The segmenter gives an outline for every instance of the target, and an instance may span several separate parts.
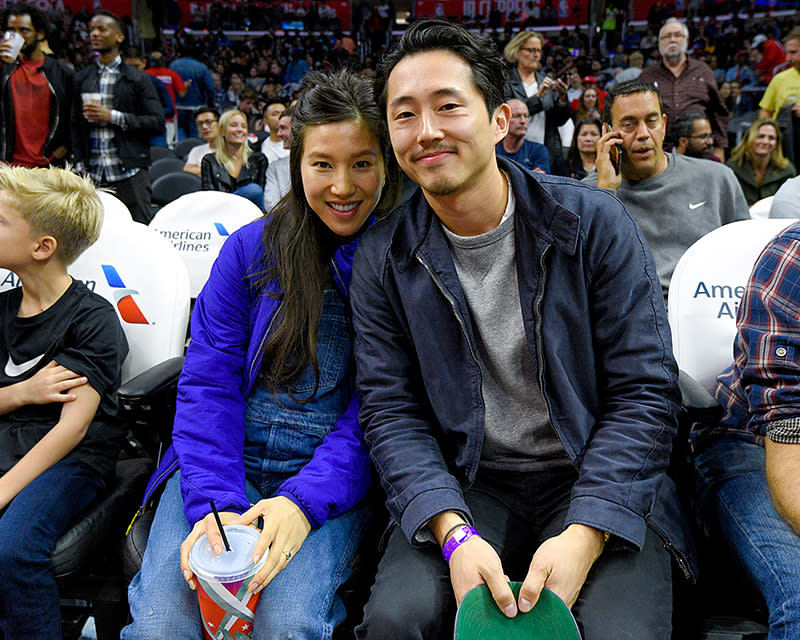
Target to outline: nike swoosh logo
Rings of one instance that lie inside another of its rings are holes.
[[[693,210],[699,207],[704,205],[706,202],[707,201],[703,201],[695,204],[691,203],[689,205],[689,210]]]
[[[5,368],[6,375],[10,377],[17,377],[22,375],[32,368],[43,358],[44,354],[42,354],[23,363],[19,364],[14,363],[10,355],[9,356]]]

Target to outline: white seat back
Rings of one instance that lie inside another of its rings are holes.
[[[109,192],[99,190],[98,195],[104,207],[104,226],[113,223],[124,223],[132,221],[132,217],[126,205],[114,195]]]
[[[754,219],[765,219],[769,218],[770,210],[775,196],[769,196],[754,203],[749,209],[750,216]]]
[[[734,222],[716,229],[695,242],[679,260],[670,283],[668,298],[668,313],[674,352],[679,368],[686,372],[710,392],[714,391],[717,376],[732,363],[733,343],[736,332],[736,316],[741,298],[755,262],[765,245],[794,220],[763,219]]]
[[[250,201],[237,195],[214,191],[202,191],[184,195],[160,209],[149,226],[170,241],[182,258],[189,273],[191,296],[196,298],[209,276],[213,264],[224,242],[233,231],[260,217],[262,213],[258,207]]]

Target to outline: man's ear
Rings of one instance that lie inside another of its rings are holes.
[[[506,103],[502,103],[495,111],[492,117],[494,133],[494,143],[496,144],[502,140],[507,135],[509,128],[511,116],[510,108]]]
[[[38,261],[45,261],[51,258],[55,254],[57,247],[57,240],[52,236],[47,235],[39,238],[33,251],[33,258]]]

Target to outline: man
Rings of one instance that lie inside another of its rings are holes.
[[[725,81],[729,82],[736,80],[740,82],[742,86],[751,86],[756,84],[756,75],[752,68],[748,65],[749,59],[747,51],[741,50],[736,53],[734,57],[735,64],[730,67],[725,74]]]
[[[704,114],[697,112],[687,112],[680,115],[673,126],[674,136],[676,140],[675,151],[679,154],[691,157],[709,160],[713,160],[713,152],[714,138],[711,130],[711,126]]]
[[[292,136],[291,127],[293,108],[289,106],[281,115],[278,121],[277,134],[283,144],[283,148],[287,151],[287,155],[270,162],[267,169],[265,190],[264,209],[268,212],[291,188],[289,157],[288,153],[291,147]]]
[[[760,109],[759,117],[772,117],[778,121],[784,140],[784,154],[796,164],[800,163],[800,27],[796,27],[784,39],[787,61],[792,65],[787,69],[775,75],[769,84],[759,105]]]
[[[178,140],[188,137],[197,137],[198,133],[194,125],[194,113],[197,108],[204,105],[214,106],[216,93],[211,73],[207,66],[196,59],[196,46],[189,41],[184,39],[179,46],[179,57],[171,63],[169,68],[178,73],[184,81],[187,91],[183,97],[178,96],[177,100],[178,116]]]
[[[526,104],[518,99],[512,99],[507,101],[511,114],[508,133],[504,139],[496,145],[496,150],[499,155],[510,158],[523,165],[526,169],[540,173],[550,173],[550,167],[547,149],[544,145],[525,139],[529,122],[529,113]]]
[[[74,72],[43,52],[42,45],[48,30],[48,17],[38,8],[28,3],[17,3],[5,10],[0,20],[7,30],[21,35],[24,42],[17,61],[3,64],[0,79],[0,122],[2,126],[2,150],[0,158],[4,162],[27,167],[43,167],[49,164],[63,164],[70,151],[70,111]],[[10,45],[7,41],[0,45],[0,56],[7,57]]]
[[[629,66],[615,76],[613,84],[615,85],[638,78],[641,73],[644,62],[644,55],[638,50],[631,53],[629,57]]]
[[[258,129],[257,124],[261,119],[261,115],[256,108],[256,103],[258,99],[258,95],[256,91],[250,87],[246,87],[238,93],[238,100],[237,109],[246,115],[249,133]]]
[[[661,63],[647,66],[638,77],[655,85],[659,91],[669,128],[681,113],[688,111],[698,111],[705,114],[711,124],[715,139],[714,157],[723,162],[726,147],[729,115],[718,92],[714,74],[710,67],[702,61],[687,57],[688,39],[688,30],[685,24],[672,17],[664,23],[659,33],[659,51],[662,58]],[[668,128],[667,141],[674,142],[672,131]]]
[[[195,117],[195,123],[200,135],[205,142],[204,144],[193,147],[188,154],[183,170],[201,177],[201,165],[202,159],[206,154],[215,153],[218,134],[218,126],[219,114],[214,108],[208,107],[202,107],[197,110]]]
[[[129,209],[134,220],[147,224],[153,216],[150,207],[151,185],[147,169],[151,163],[149,148],[150,137],[164,133],[164,112],[149,76],[140,70],[127,65],[121,59],[119,52],[125,37],[120,19],[111,12],[99,9],[89,23],[92,48],[99,54],[96,60],[76,75],[73,95],[72,139],[77,171],[87,170],[98,185],[110,188]],[[99,101],[82,103],[82,93],[101,93]]]
[[[164,61],[163,54],[157,50],[149,54],[145,71],[149,75],[158,79],[165,85],[171,97],[173,105],[173,109],[177,109],[177,99],[182,98],[186,95],[187,89],[182,78],[178,73],[164,65]],[[166,146],[173,147],[177,139],[177,125],[174,117],[170,117],[166,119],[165,127],[166,131]]]
[[[266,108],[264,114],[264,130],[269,132],[269,137],[264,140],[261,147],[261,152],[266,155],[270,163],[281,158],[289,155],[289,147],[286,143],[285,139],[278,135],[279,121],[286,109],[286,105],[282,101],[275,98],[271,98],[267,102]]]
[[[800,638],[800,456],[800,423],[797,416],[800,405],[800,368],[796,354],[800,346],[798,327],[800,311],[800,224],[794,224],[771,241],[760,255],[742,297],[738,315],[733,364],[719,377],[715,395],[722,408],[721,423],[696,427],[693,436],[697,482],[702,514],[713,522],[713,529],[723,537],[725,545],[738,559],[761,592],[769,608],[769,638]]]
[[[611,130],[599,139],[597,147],[597,174],[584,177],[584,182],[614,191],[636,221],[653,253],[665,299],[672,274],[679,258],[695,241],[715,228],[736,220],[749,219],[749,211],[739,183],[731,170],[720,163],[700,161],[675,152],[665,153],[662,148],[667,122],[657,88],[641,78],[616,86],[607,96],[603,116]],[[621,155],[620,174],[616,173],[610,158],[611,148],[619,144]]]
[[[755,72],[757,80],[763,84],[769,84],[773,78],[774,70],[786,61],[786,53],[778,41],[763,34],[757,34],[753,39],[751,46],[751,51],[752,59],[755,64]]]
[[[676,423],[677,372],[653,263],[642,237],[620,203],[606,193],[561,178],[532,175],[493,153],[508,129],[511,111],[503,101],[503,68],[491,42],[443,20],[420,20],[409,28],[379,68],[375,90],[400,168],[421,187],[402,207],[367,230],[360,243],[354,265],[351,295],[361,407],[360,419],[394,522],[357,638],[451,638],[456,605],[472,587],[486,582],[500,610],[510,617],[529,611],[546,585],[572,606],[587,638],[669,639],[672,600],[671,564],[662,534],[683,564],[686,537],[680,514],[665,512],[674,505],[674,484],[664,475]],[[505,576],[525,583],[516,599]]]

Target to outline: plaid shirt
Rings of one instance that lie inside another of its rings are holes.
[[[127,123],[124,113],[113,109],[113,101],[114,89],[120,75],[121,57],[118,56],[110,65],[104,65],[96,60],[99,72],[99,85],[98,92],[104,94],[103,105],[111,110],[111,123],[94,123],[90,130],[90,139],[89,174],[96,182],[115,182],[129,178],[136,174],[138,169],[125,170],[119,155],[119,149],[115,139],[114,126],[126,130]]]
[[[720,425],[710,431],[725,437],[743,438],[755,442],[762,442],[763,435],[779,443],[800,443],[800,223],[795,223],[770,242],[760,255],[743,295],[737,318],[738,331],[734,347],[734,361],[731,367],[719,376],[715,396],[725,410]]]

